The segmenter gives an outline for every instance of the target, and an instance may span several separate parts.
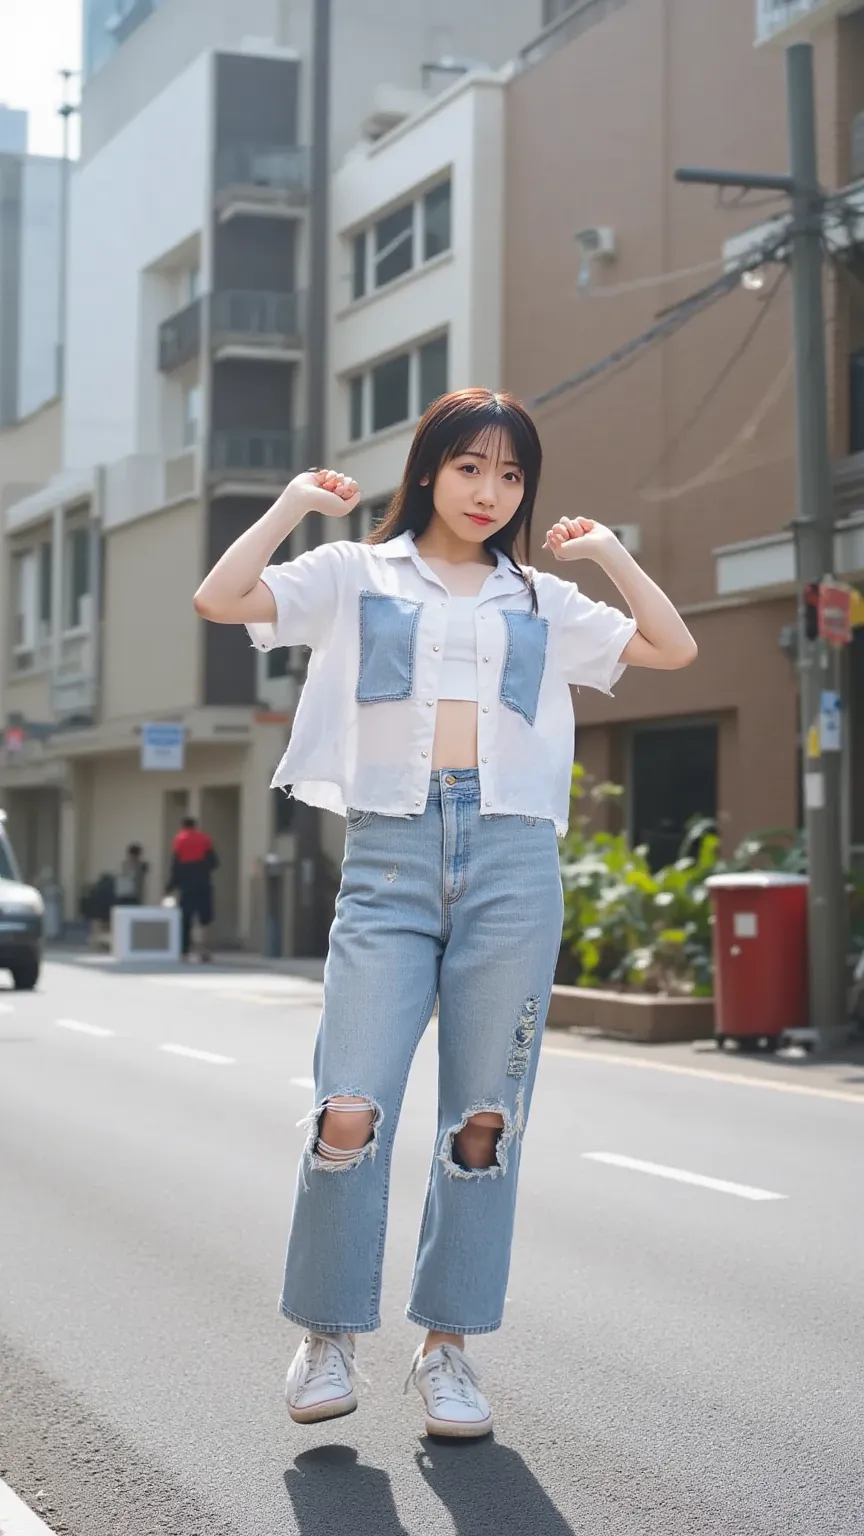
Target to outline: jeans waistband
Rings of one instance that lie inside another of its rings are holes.
[[[429,791],[429,802],[440,802],[443,796],[457,796],[463,799],[480,799],[480,782],[478,768],[471,769],[443,769],[431,775]]]

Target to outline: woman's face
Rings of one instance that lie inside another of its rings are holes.
[[[481,545],[494,533],[508,524],[517,512],[524,494],[524,478],[508,438],[502,433],[486,433],[471,444],[467,450],[442,464],[434,481],[433,498],[435,512],[453,533],[463,540]]]

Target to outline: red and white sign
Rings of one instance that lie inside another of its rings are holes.
[[[9,727],[5,729],[3,737],[3,746],[8,753],[13,754],[20,752],[23,748],[25,739],[25,734],[23,729],[19,727]]]
[[[833,645],[842,646],[849,643],[851,639],[851,589],[843,583],[829,582],[821,582],[819,589],[818,615],[820,637]]]

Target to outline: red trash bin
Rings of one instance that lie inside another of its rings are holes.
[[[715,1003],[715,1037],[720,1046],[728,1039],[739,1042],[742,1048],[753,1048],[761,1038],[775,1048],[780,1037],[791,1031],[806,1031],[809,1020],[807,920],[807,879],[803,876],[766,871],[714,876],[707,881],[714,909]]]

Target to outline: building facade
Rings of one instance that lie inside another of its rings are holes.
[[[34,412],[56,395],[58,386],[63,187],[65,164],[61,159],[0,151],[0,429]]]
[[[338,879],[343,823],[323,816],[298,828],[297,807],[266,787],[286,742],[304,658],[259,658],[241,630],[202,624],[190,600],[205,571],[308,461],[309,308],[328,276],[310,258],[311,6],[165,0],[138,23],[84,86],[81,161],[72,180],[62,460],[7,506],[3,541],[12,624],[6,636],[4,717],[16,728],[16,751],[0,756],[0,792],[21,827],[37,814],[54,829],[52,866],[60,871],[67,919],[75,917],[84,886],[118,864],[128,841],[142,842],[151,869],[149,897],[162,896],[171,838],[183,813],[199,814],[219,848],[216,943],[263,943],[266,856],[285,866],[278,920],[283,948],[322,952]],[[430,105],[488,39],[482,3],[415,3],[399,11],[365,0],[333,12],[331,153],[393,130],[412,110]],[[142,769],[142,737],[152,722],[180,727],[183,761],[169,772]],[[503,5],[492,63],[501,63],[537,26],[536,6]],[[429,186],[427,240],[448,224],[443,194]],[[404,186],[446,183],[449,149],[432,172],[405,173]],[[298,947],[299,906],[306,901],[303,945]],[[447,42],[462,63],[441,56]]]
[[[565,391],[536,412],[547,456],[537,533],[562,513],[588,515],[622,528],[638,558],[683,611],[701,648],[697,666],[679,674],[627,673],[611,701],[586,693],[577,698],[577,754],[593,774],[625,784],[628,831],[658,858],[673,858],[690,815],[716,816],[729,847],[753,829],[800,824],[796,673],[780,644],[796,617],[790,527],[796,507],[789,283],[771,297],[779,268],[767,268],[761,292],[740,288],[626,369],[614,369],[582,390]],[[682,164],[782,173],[788,165],[783,50],[753,47],[766,22],[766,4],[717,6],[709,0],[581,0],[564,11],[524,50],[508,92],[504,374],[509,386],[528,400],[543,394],[645,330],[661,311],[720,275],[729,239],[755,222],[751,210],[719,205],[709,189],[676,185],[673,171]],[[860,584],[864,568],[860,363],[864,310],[853,262],[850,276],[827,272],[833,430],[841,530],[838,571]],[[864,173],[859,154],[864,91],[864,13],[861,6],[809,0],[797,12],[825,10],[826,24],[814,34],[823,184],[842,188]],[[860,635],[848,654],[852,718],[845,749],[847,852],[853,860],[864,852],[864,674]],[[594,595],[611,596],[605,579],[580,567],[579,578]]]

